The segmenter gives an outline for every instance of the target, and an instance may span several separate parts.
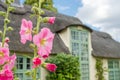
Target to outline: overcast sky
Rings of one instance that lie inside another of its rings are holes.
[[[55,4],[53,5],[56,7],[57,7],[59,12],[67,15],[74,16],[80,19],[83,23],[88,25],[94,29],[97,30],[106,32],[110,34],[115,40],[120,41],[120,35],[119,37],[120,31],[120,0],[53,0]]]

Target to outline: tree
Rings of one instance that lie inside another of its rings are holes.
[[[41,6],[42,8],[53,11],[53,12],[57,12],[57,10],[53,5],[53,0],[44,0],[44,1]],[[26,0],[25,3],[25,4],[32,5],[36,3],[38,4],[38,0]]]

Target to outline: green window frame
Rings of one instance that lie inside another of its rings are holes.
[[[23,56],[17,56],[16,65],[16,70],[15,75],[21,80],[32,80],[32,78],[26,75],[25,74],[26,71],[31,69],[32,67],[32,63],[31,59]],[[40,70],[39,69],[37,75],[39,78],[40,74]]]
[[[88,37],[89,33],[87,30],[79,30],[76,28],[70,28],[71,37],[70,41],[71,39],[71,51],[74,56],[79,56],[80,67],[81,79],[79,80],[89,80],[89,52],[88,50],[89,46],[88,48],[89,44],[89,40],[88,42],[89,36]]]
[[[108,60],[108,64],[109,76],[109,80],[120,80],[120,61],[118,60]]]

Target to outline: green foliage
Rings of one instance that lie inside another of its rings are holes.
[[[103,75],[105,71],[103,67],[103,63],[102,59],[98,58],[96,58],[96,72],[97,70],[96,76],[97,80],[105,80],[104,75]]]
[[[41,7],[42,8],[53,11],[53,12],[57,12],[57,10],[53,5],[53,1],[51,0],[43,0]],[[25,3],[26,4],[30,5],[34,5],[36,2],[38,5],[39,1],[38,3],[39,0],[26,0]]]
[[[76,57],[74,56],[61,53],[60,52],[57,56],[51,57],[50,58],[46,60],[46,62],[53,63],[57,65],[57,69],[55,73],[50,73],[49,71],[50,75],[49,73],[46,78],[48,78],[45,80],[80,80],[80,76],[79,65],[79,61],[78,57]]]

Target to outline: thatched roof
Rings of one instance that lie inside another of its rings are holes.
[[[85,28],[90,29],[88,30],[93,31],[88,27],[82,24],[82,22],[77,18],[69,16],[64,15],[57,13],[52,13],[54,12],[44,10],[45,12],[46,13],[42,16],[55,16],[56,18],[55,24],[51,25],[46,23],[42,23],[41,26],[42,27],[46,27],[50,28],[53,33],[55,33],[54,45],[53,46],[52,53],[59,53],[61,52],[70,53],[69,49],[66,46],[58,34],[59,32],[68,27],[71,25],[79,25],[84,27]],[[29,42],[28,41],[26,45],[24,45],[20,43],[20,39],[19,32],[22,18],[28,19],[32,20],[34,26],[36,26],[36,19],[34,18],[30,18],[28,17],[32,14],[31,10],[31,6],[26,6],[26,4],[24,8],[18,7],[17,6],[15,11],[10,13],[10,17],[9,17],[11,21],[11,22],[12,23],[8,24],[14,28],[14,31],[8,33],[7,35],[10,36],[10,41],[11,39],[10,46],[10,50],[17,52],[27,52],[25,53],[34,52],[28,47]],[[119,43],[112,39],[110,35],[107,34],[102,32],[98,32],[94,31],[95,32],[92,32],[92,41],[93,53],[92,51],[93,56],[97,57],[114,58],[120,58],[120,43]],[[4,4],[0,1],[0,11],[6,11],[6,5]],[[3,17],[0,16],[0,30],[4,29],[3,28]]]
[[[14,28],[14,31],[8,33],[7,35],[10,36],[10,40],[11,40],[10,44],[10,48],[12,51],[25,52],[33,52],[32,49],[31,49],[27,46],[29,46],[28,44],[30,43],[28,43],[25,45],[21,44],[20,42],[19,29],[20,31],[21,20],[24,18],[30,20],[32,20],[34,26],[36,26],[36,20],[37,19],[33,18],[32,19],[28,17],[32,14],[31,10],[31,6],[24,6],[23,8],[19,7],[16,7],[16,10],[13,12],[11,12],[9,17],[11,21],[12,22],[8,25],[11,26]],[[43,27],[47,27],[51,29],[52,32],[56,34],[54,41],[54,43],[52,53],[56,53],[61,52],[70,53],[68,48],[66,47],[64,43],[59,36],[58,33],[60,31],[71,25],[82,25],[82,22],[78,19],[74,17],[64,15],[56,13],[50,12],[52,11],[46,11],[45,9],[45,14],[42,16],[54,16],[56,17],[55,24],[51,25],[46,23],[42,23],[41,28]],[[0,1],[0,11],[6,11],[6,7],[7,7],[5,4]],[[3,17],[0,16],[0,28],[2,31],[3,27]],[[86,28],[92,30],[86,26],[83,26]]]
[[[93,53],[92,51],[93,56],[97,57],[110,58],[120,58],[120,43],[112,39],[112,37],[108,34],[103,32],[93,31],[92,34],[92,41]]]

